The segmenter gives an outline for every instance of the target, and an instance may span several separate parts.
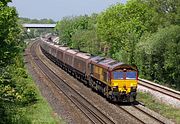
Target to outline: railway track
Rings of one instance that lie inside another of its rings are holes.
[[[142,79],[139,78],[139,83],[138,81],[139,85],[143,85],[142,86],[152,90],[155,91],[159,92],[173,98],[177,100],[180,100],[180,92],[176,91],[166,87],[156,84],[146,80]]]
[[[33,53],[32,57],[33,55],[35,62],[44,73],[51,81],[60,91],[61,92],[78,108],[92,123],[100,123],[104,124],[109,123],[107,124],[115,123],[108,117],[88,101],[70,86],[63,80],[57,75],[47,66],[46,65],[47,63],[45,64],[38,56],[34,50],[37,44],[36,42],[36,45],[32,46],[31,51]],[[154,124],[160,124],[169,123],[169,124],[172,122],[163,122],[163,119],[158,119],[157,117],[150,114],[145,111],[141,108],[140,110],[137,106],[118,106],[119,108],[127,113],[135,119],[140,123],[146,124],[150,122],[151,122]],[[50,76],[53,75],[55,76]]]
[[[139,121],[140,123],[145,124],[149,124],[149,122],[153,123],[154,124],[173,124],[171,123],[173,122],[169,121],[163,117],[162,116],[158,116],[158,117],[154,114],[151,112],[147,112],[149,111],[145,110],[145,107],[141,105],[137,104],[139,105],[131,105],[123,106],[125,105],[121,106],[117,105],[117,107],[129,114],[129,115]]]
[[[31,52],[33,59],[34,57],[34,61],[37,65],[49,79],[72,103],[89,119],[92,123],[97,124],[97,123],[102,124],[114,124],[114,123],[108,116],[103,113],[97,108],[93,105],[80,94],[70,86],[69,85],[68,83],[63,80],[56,74],[46,65],[43,62],[38,56],[35,49],[37,47],[38,43],[36,42],[31,46],[30,51]]]
[[[129,115],[139,121],[140,123],[145,124],[146,124],[143,120],[139,119],[135,114],[132,114],[132,112],[125,108],[121,106],[116,106],[119,108],[124,111]]]

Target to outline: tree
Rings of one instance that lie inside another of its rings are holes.
[[[176,88],[180,88],[179,82],[180,80],[180,73],[179,71],[180,67],[179,62],[180,64],[180,51],[179,53],[180,45],[180,26],[172,26],[174,25],[161,29],[156,33],[150,34],[148,37],[146,34],[146,38],[142,38],[141,40],[142,41],[137,44],[136,49],[136,62],[142,76],[147,78],[148,77],[149,79],[168,84],[168,85],[173,86],[173,84]]]
[[[156,24],[153,20],[154,15],[156,15],[155,11],[146,5],[143,1],[139,0],[132,0],[127,2],[127,4],[119,4],[112,6],[106,10],[107,11],[101,13],[98,17],[98,35],[104,43],[105,42],[110,47],[109,51],[111,56],[122,61],[129,63],[134,63],[134,48],[135,44],[137,44],[140,38],[143,34],[145,32],[153,32],[157,31]],[[121,55],[120,56],[117,54],[121,53]],[[115,57],[119,56],[119,58]]]
[[[159,27],[165,27],[171,25],[171,24],[176,25],[176,24],[179,25],[180,23],[180,1],[178,0],[147,0],[145,1],[148,6],[154,8],[154,10],[159,14],[156,17],[156,19],[159,23]]]
[[[13,58],[15,57],[18,52],[18,48],[15,46],[21,41],[17,40],[19,39],[19,35],[21,30],[17,22],[18,19],[17,14],[15,8],[9,7],[5,5],[7,5],[6,0],[5,4],[1,2],[0,3],[0,28],[1,26],[0,31],[0,57],[1,55],[0,62],[0,66],[4,67],[13,62]]]

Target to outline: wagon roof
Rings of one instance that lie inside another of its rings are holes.
[[[50,42],[48,42],[46,41],[47,44],[54,45]]]
[[[48,44],[52,47],[56,47],[55,46],[54,44],[50,42],[45,42]]]
[[[73,54],[75,54],[79,52],[77,50],[69,49],[65,52]]]
[[[60,46],[58,45],[53,45],[57,48]]]
[[[88,59],[91,58],[91,55],[87,53],[84,53],[80,52],[75,55],[78,57],[80,57],[84,59]]]
[[[69,49],[69,47],[65,47],[59,46],[59,49],[64,51],[68,49]]]

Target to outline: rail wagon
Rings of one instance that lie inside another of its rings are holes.
[[[42,49],[49,53],[49,49],[50,45],[49,46],[47,42],[43,42],[45,43],[41,43],[41,47],[44,48]]]
[[[64,56],[63,60],[65,65],[65,70],[69,72],[69,73],[73,73],[74,75],[74,68],[73,67],[74,59],[75,55],[79,52],[77,50],[69,49],[64,52]]]
[[[64,61],[65,56],[64,58],[65,55],[64,55],[66,51],[66,50],[70,49],[67,47],[59,46],[59,49],[57,49],[57,63],[61,68],[65,68]]]
[[[80,52],[76,54],[74,58],[73,68],[75,69],[75,74],[76,78],[78,78],[82,80],[87,84],[88,84],[87,79],[89,72],[88,74],[89,70],[88,67],[90,57],[91,58],[90,54]]]
[[[50,46],[49,50],[49,54],[50,54],[54,57],[56,57],[56,51],[57,51],[55,47],[56,46]]]

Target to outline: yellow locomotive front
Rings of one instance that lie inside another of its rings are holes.
[[[112,59],[105,58],[97,56],[90,59],[89,70],[89,85],[95,90],[102,93],[103,94],[111,101],[124,102],[134,102],[136,98],[136,94],[138,79],[138,71],[137,67],[136,67],[126,64],[116,61]]]
[[[133,68],[129,66],[124,66],[126,67],[122,67],[118,69],[116,69],[112,71],[111,72],[111,78],[110,82],[111,86],[111,91],[110,95],[114,101],[130,102],[134,102],[136,98],[136,94],[138,79],[138,72],[136,68]]]

